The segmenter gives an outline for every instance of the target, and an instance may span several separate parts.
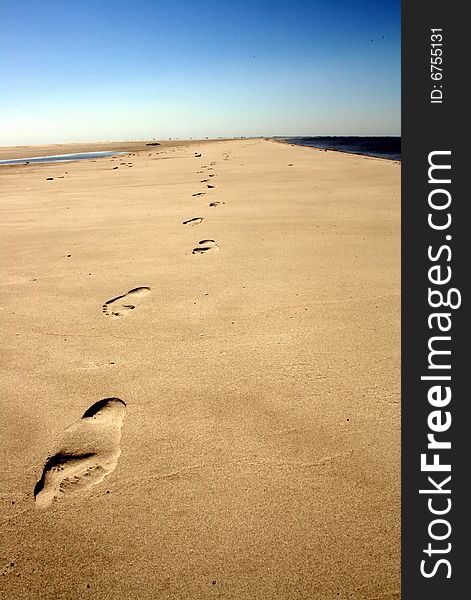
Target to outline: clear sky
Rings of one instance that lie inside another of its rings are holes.
[[[46,143],[76,141],[266,135],[400,135],[400,0],[129,0],[0,0],[0,145]]]

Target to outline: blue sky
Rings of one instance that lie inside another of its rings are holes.
[[[0,0],[0,145],[46,143],[76,141],[266,135],[400,135],[400,0],[283,0],[165,0],[23,0],[19,2]]]

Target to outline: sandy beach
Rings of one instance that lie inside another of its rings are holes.
[[[144,142],[0,149],[0,159],[97,150],[124,150],[125,156],[64,163],[0,166],[2,382],[0,596],[10,599],[75,599],[396,600],[400,595],[400,165],[395,162],[253,139],[221,141],[168,142],[148,148]],[[102,399],[119,399],[100,405],[81,420],[87,410]],[[43,476],[39,507],[33,491]],[[61,460],[47,466],[46,458],[59,452]]]

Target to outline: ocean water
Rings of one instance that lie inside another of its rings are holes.
[[[401,138],[389,136],[387,137],[371,137],[349,136],[342,137],[334,136],[318,136],[314,137],[304,136],[298,137],[276,138],[294,144],[357,154],[393,160],[401,160]]]
[[[0,160],[0,165],[12,165],[16,164],[39,163],[65,162],[77,160],[93,159],[123,154],[126,154],[123,152],[101,151],[99,152],[86,152],[71,154],[66,154],[46,156]]]

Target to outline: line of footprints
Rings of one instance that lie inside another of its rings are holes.
[[[216,187],[213,182],[213,178],[215,177],[215,173],[211,173],[214,169],[216,162],[212,162],[208,165],[203,165],[197,174],[206,174],[206,178],[202,179],[201,183],[206,184],[206,189],[213,189]],[[211,251],[218,250],[219,247],[215,240],[209,239],[199,241],[198,245],[192,250],[192,254],[203,254]],[[183,222],[184,225],[197,225],[201,224],[205,217],[197,216],[184,221]],[[194,197],[203,197],[207,192],[197,192],[191,195]],[[213,201],[208,204],[209,207],[215,207],[222,203],[218,201]],[[200,157],[202,155],[194,153],[196,157]],[[225,153],[224,158],[226,159],[229,155]]]
[[[46,460],[41,476],[34,488],[35,506],[41,509],[49,507],[54,500],[62,496],[85,491],[93,485],[101,483],[115,468],[121,453],[120,442],[126,408],[126,404],[119,398],[113,397],[100,400],[87,409],[81,418],[76,421],[65,430]],[[103,314],[111,318],[123,317],[133,311],[151,291],[150,287],[143,286],[134,288],[123,294],[106,301],[102,308]],[[200,241],[196,247],[192,250],[192,254],[202,254],[219,249],[215,240],[206,239]],[[209,183],[216,174],[208,172],[213,171],[216,163],[212,162],[208,165],[203,166],[199,174],[208,171],[207,178],[200,182],[206,184],[208,189],[213,189],[216,185]],[[205,217],[193,217],[183,222],[184,225],[200,225]],[[209,203],[209,207],[215,207],[221,203],[215,201]],[[199,192],[192,195],[196,197],[202,196],[206,192]],[[224,154],[224,160],[228,160],[230,154]],[[197,158],[202,155],[194,153]]]

